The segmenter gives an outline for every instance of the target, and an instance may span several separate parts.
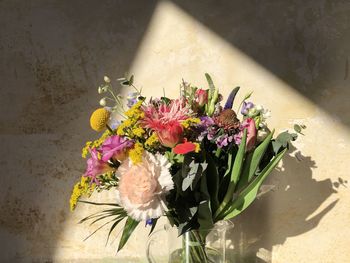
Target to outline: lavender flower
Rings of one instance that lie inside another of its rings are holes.
[[[137,103],[138,99],[137,100],[138,94],[137,92],[129,92],[127,96],[127,106],[130,108],[135,104]]]
[[[247,115],[250,109],[252,109],[254,106],[255,105],[251,102],[246,102],[244,101],[242,106],[241,113],[243,115]]]

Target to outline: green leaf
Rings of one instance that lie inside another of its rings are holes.
[[[130,217],[128,217],[125,224],[123,231],[122,236],[119,243],[118,250],[116,251],[120,251],[124,246],[135,229],[139,223],[140,222],[133,219]]]
[[[117,219],[113,224],[110,229],[107,237],[106,244],[107,245],[111,234],[115,228],[125,217],[121,217]]]
[[[219,187],[219,176],[216,165],[212,157],[208,154],[207,153],[207,158],[206,158],[208,165],[206,172],[206,178],[208,189],[208,191],[210,196],[211,210],[215,212],[219,205],[218,195]]]
[[[222,219],[227,220],[232,218],[236,216],[246,209],[255,199],[257,195],[259,189],[262,183],[271,172],[276,166],[282,158],[285,153],[286,153],[287,149],[284,150],[274,157],[271,161],[253,181],[245,188],[239,193],[237,197],[230,205],[228,210],[218,219]]]
[[[118,204],[114,203],[102,203],[92,202],[88,201],[78,200],[78,202],[89,204],[101,206],[101,205],[114,206],[120,207]]]
[[[202,199],[198,206],[198,221],[201,230],[208,230],[212,228],[213,224],[212,211],[210,205],[211,207],[210,200],[210,195],[208,189],[207,177],[202,175],[200,183],[200,191]],[[205,231],[200,231],[203,233],[202,234],[206,235]]]
[[[247,129],[244,129],[243,137],[236,155],[231,174],[230,182],[226,193],[224,199],[217,210],[214,217],[216,217],[225,209],[227,205],[231,200],[233,196],[235,188],[239,179],[241,172],[245,155],[246,144],[247,134]]]
[[[213,91],[214,93],[215,87],[211,77],[208,73],[205,73],[205,76],[207,80],[209,87],[211,95],[212,95]]]
[[[131,75],[130,79],[129,80],[129,85],[132,85],[134,82],[134,75]]]
[[[236,191],[239,191],[247,185],[251,180],[255,174],[264,155],[269,145],[273,135],[274,131],[272,131],[264,140],[254,151],[253,153],[248,155],[247,159],[245,161],[241,176],[239,182],[237,186]]]
[[[272,143],[273,149],[276,155],[278,154],[280,150],[284,148],[288,148],[290,142],[296,140],[298,136],[296,133],[290,133],[287,131],[280,133]]]
[[[149,234],[150,236],[151,234],[154,230],[156,225],[159,218],[154,218],[156,219],[152,219],[152,223],[151,228]]]

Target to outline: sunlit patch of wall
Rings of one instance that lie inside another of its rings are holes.
[[[234,86],[241,86],[240,94],[237,99],[236,106],[245,94],[253,90],[252,100],[271,110],[272,116],[268,121],[271,127],[276,127],[278,133],[286,128],[292,129],[295,123],[306,124],[305,136],[300,136],[290,156],[286,158],[281,172],[275,172],[268,182],[275,185],[275,189],[261,198],[241,218],[236,220],[236,233],[232,233],[237,245],[242,251],[242,257],[250,257],[263,249],[271,252],[264,258],[273,262],[331,262],[338,261],[347,262],[350,252],[346,247],[349,221],[348,212],[350,195],[346,183],[349,177],[346,161],[350,153],[350,137],[349,128],[343,124],[337,115],[342,114],[342,119],[350,118],[350,112],[340,110],[339,104],[347,103],[345,98],[335,96],[332,100],[334,112],[325,111],[297,90],[276,76],[239,49],[229,43],[185,12],[174,3],[163,1],[157,7],[146,35],[138,52],[130,71],[135,74],[137,85],[142,86],[145,96],[161,96],[164,91],[167,96],[173,97],[178,95],[181,78],[200,87],[208,87],[203,73],[209,72],[225,97]],[[347,85],[343,78],[339,77],[336,86]],[[225,25],[229,27],[244,27],[244,21],[238,25]],[[315,236],[318,241],[315,245]]]
[[[243,260],[255,260],[259,258],[268,262],[330,262],[337,261],[346,262],[350,252],[346,250],[347,239],[345,234],[349,220],[345,212],[349,207],[350,196],[345,183],[348,177],[346,159],[350,153],[349,149],[350,139],[349,129],[338,120],[311,101],[240,50],[223,39],[171,2],[163,1],[157,5],[149,26],[129,71],[135,75],[135,85],[141,88],[144,96],[162,96],[176,97],[179,93],[179,84],[183,79],[200,87],[207,88],[204,72],[209,72],[225,97],[233,87],[240,85],[241,89],[235,107],[247,92],[253,91],[252,100],[271,110],[272,116],[268,121],[271,127],[276,127],[278,133],[286,128],[292,129],[295,123],[306,124],[305,136],[301,136],[279,170],[272,175],[268,182],[274,189],[260,198],[256,203],[235,221],[236,227],[231,234],[233,242]],[[72,243],[72,247],[57,250],[56,258],[81,257],[82,251],[86,258],[98,258],[102,250],[104,255],[113,256],[116,243],[106,247],[102,246],[107,231],[102,231],[82,245],[79,241],[86,231],[91,232],[94,228],[81,228],[68,222],[63,234],[63,244]],[[147,239],[147,229],[140,226],[126,247],[116,258],[126,258],[137,255],[142,262],[144,256],[142,252]],[[86,214],[93,211],[80,208]],[[332,252],[340,248],[343,253]],[[337,234],[341,228],[344,236]],[[162,236],[162,241],[166,244],[166,237]],[[71,232],[77,233],[72,240]],[[111,193],[108,200],[113,201]],[[159,247],[159,251],[164,251],[163,247]],[[125,95],[129,90],[122,90]],[[341,97],[334,104],[341,102]],[[105,200],[102,196],[97,200]],[[79,251],[75,249],[79,243]],[[315,245],[315,236],[318,241]]]

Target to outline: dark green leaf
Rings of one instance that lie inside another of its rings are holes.
[[[107,237],[106,244],[107,245],[111,234],[115,228],[125,217],[120,217],[122,218],[118,218],[113,224],[110,229]]]
[[[134,75],[131,75],[130,79],[129,77],[129,85],[132,85],[134,82]]]
[[[102,203],[92,202],[88,201],[78,200],[78,202],[89,204],[101,206],[101,205],[114,206],[120,207],[118,204],[114,203]]]
[[[118,250],[119,251],[122,249],[135,229],[139,223],[140,222],[133,219],[130,217],[128,217],[125,224],[121,238],[119,243]]]
[[[154,230],[158,220],[158,218],[154,218],[156,219],[152,219],[152,223],[151,228],[149,234],[150,235]]]
[[[207,158],[208,166],[206,172],[206,178],[208,189],[208,190],[210,197],[210,202],[212,211],[216,211],[219,205],[218,195],[219,187],[219,177],[216,165],[212,157],[208,154],[207,153]]]
[[[271,160],[271,161],[263,170],[249,185],[240,192],[235,200],[229,205],[229,209],[218,218],[216,219],[223,219],[227,220],[232,218],[239,214],[247,208],[255,199],[257,195],[259,189],[262,183],[271,172],[276,166],[282,158],[285,153],[286,153],[287,149],[284,150]]]
[[[274,131],[272,131],[264,140],[254,151],[253,153],[250,153],[244,163],[244,166],[242,172],[236,191],[239,191],[247,185],[251,180],[255,174],[264,155],[269,145],[273,135]]]
[[[235,188],[239,179],[241,172],[245,155],[246,144],[247,134],[247,129],[244,129],[244,133],[238,151],[236,155],[231,174],[230,182],[226,193],[224,199],[215,213],[214,217],[218,217],[222,211],[226,208],[227,205],[231,200],[233,196]]]

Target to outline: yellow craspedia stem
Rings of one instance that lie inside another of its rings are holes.
[[[99,132],[104,130],[105,129],[110,116],[110,112],[104,108],[99,108],[93,112],[90,118],[90,124],[92,129]]]

